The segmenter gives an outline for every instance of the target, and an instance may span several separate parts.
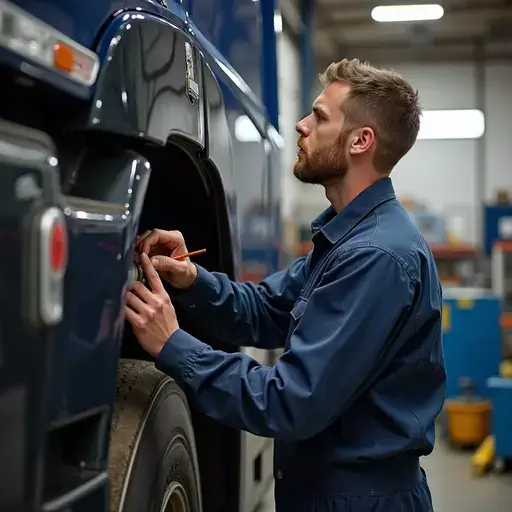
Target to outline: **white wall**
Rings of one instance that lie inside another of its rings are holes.
[[[413,196],[435,210],[464,218],[464,231],[469,242],[478,241],[478,209],[477,205],[478,163],[476,159],[478,142],[474,140],[419,140],[410,152],[391,174],[398,196]],[[512,64],[487,64],[486,73],[487,78],[486,113],[486,185],[485,196],[488,201],[492,198],[497,188],[504,187],[512,188],[512,137],[507,134],[512,125],[512,103],[509,90],[512,85]],[[395,69],[405,75],[419,91],[421,103],[424,109],[441,109],[478,108],[474,65],[470,63],[455,64],[440,64],[392,65]],[[309,187],[300,187],[299,200],[301,204],[310,204],[308,210],[319,210],[327,205],[322,190]]]
[[[512,103],[507,93],[512,83],[512,65],[488,64],[486,68],[487,93],[485,100],[486,131],[485,135],[486,153],[485,169],[479,169],[477,158],[478,140],[419,140],[409,154],[405,156],[392,174],[398,195],[412,195],[425,202],[434,210],[465,218],[465,233],[469,242],[478,242],[480,238],[478,217],[480,213],[478,199],[481,191],[477,190],[479,179],[478,172],[485,172],[486,189],[483,194],[486,200],[490,201],[499,187],[512,187],[512,154],[511,141],[507,134],[512,125]],[[394,66],[399,72],[403,73],[420,92],[420,99],[424,109],[478,108],[475,66],[470,63],[460,64],[401,66]]]
[[[392,173],[393,182],[398,196],[415,198],[434,210],[444,212],[447,208],[460,214],[465,220],[463,230],[466,238],[474,242],[477,235],[477,164],[477,140],[419,140],[409,153],[405,156]],[[424,109],[447,109],[478,108],[474,67],[470,64],[447,65],[393,66],[396,70],[404,74],[419,91],[421,104]]]

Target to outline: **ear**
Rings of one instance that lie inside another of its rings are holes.
[[[373,146],[375,142],[375,134],[372,128],[368,127],[364,127],[354,131],[352,136],[349,151],[351,155],[357,155],[362,154],[370,150]]]

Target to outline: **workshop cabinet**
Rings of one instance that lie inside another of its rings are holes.
[[[474,393],[482,397],[489,397],[489,390],[487,386],[487,380],[491,377],[499,375],[499,367],[502,357],[502,348],[500,326],[501,305],[498,296],[487,291],[479,289],[458,288],[443,290],[443,341],[447,378],[447,399],[453,399],[461,395],[460,383],[462,379],[467,379],[471,382]]]

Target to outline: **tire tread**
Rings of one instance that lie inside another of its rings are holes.
[[[173,380],[155,368],[154,363],[143,361],[121,359],[119,363],[117,381],[116,398],[112,417],[108,466],[110,485],[110,512],[117,512],[120,504],[122,490],[135,443],[143,420],[152,402],[151,398],[163,380]]]

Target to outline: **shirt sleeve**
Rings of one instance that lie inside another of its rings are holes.
[[[394,257],[378,248],[361,247],[347,251],[332,268],[325,273],[319,285],[312,294],[292,333],[290,347],[273,367],[263,366],[245,354],[230,354],[215,350],[179,329],[167,342],[157,360],[157,367],[172,376],[186,389],[198,408],[211,417],[233,427],[246,430],[260,436],[277,438],[304,439],[312,436],[324,429],[351,404],[354,399],[367,389],[370,382],[385,366],[397,348],[397,335],[409,313],[414,295],[414,286],[409,276]]]
[[[305,281],[306,269],[306,257],[301,257],[294,261],[289,267],[270,276],[258,284],[248,283],[235,283],[222,273],[210,273],[198,265],[198,276],[194,285],[186,291],[179,292],[168,290],[173,301],[186,308],[187,314],[199,320],[215,333],[215,337],[229,343],[265,349],[283,348],[289,325],[290,311],[298,297]]]

